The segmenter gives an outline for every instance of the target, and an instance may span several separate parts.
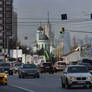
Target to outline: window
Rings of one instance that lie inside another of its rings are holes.
[[[0,39],[3,35],[0,31]]]
[[[25,64],[24,63],[23,68],[36,68],[36,65],[32,64]]]
[[[69,67],[68,70],[69,73],[81,73],[88,72],[88,68],[85,66],[72,66],[74,67]]]
[[[5,20],[6,24],[12,24],[12,20],[11,19],[7,19]]]
[[[0,12],[3,12],[3,7],[0,7]]]
[[[7,12],[11,11],[10,12],[12,11],[12,7],[7,7],[6,6],[5,11]]]
[[[6,0],[5,4],[8,6],[11,6],[12,4],[12,0]]]
[[[12,18],[12,13],[8,12],[6,12],[5,17],[8,18]]]
[[[3,26],[1,24],[0,26],[0,30],[3,30]]]
[[[3,14],[0,14],[0,18],[3,18]]]
[[[10,25],[6,25],[6,30],[12,30],[12,26]]]
[[[0,5],[3,5],[3,1],[0,1]]]
[[[0,68],[0,73],[3,73],[4,71],[4,69],[2,68]]]
[[[3,20],[1,18],[0,20],[0,24],[3,24]]]
[[[3,40],[0,40],[0,43],[3,43]]]

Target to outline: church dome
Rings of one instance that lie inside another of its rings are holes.
[[[41,34],[43,35],[40,35],[39,40],[49,40],[47,36],[45,34]]]
[[[43,31],[43,27],[41,25],[40,27],[39,25],[38,30]]]

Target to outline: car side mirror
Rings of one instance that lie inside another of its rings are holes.
[[[90,74],[92,74],[92,71],[90,71]]]

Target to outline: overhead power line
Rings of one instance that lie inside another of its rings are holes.
[[[92,20],[90,19],[82,19],[78,20],[63,20],[65,21],[59,20],[54,20],[49,22],[52,24],[65,23],[63,24],[68,23],[81,23],[88,22],[92,22]],[[47,21],[18,21],[17,23],[30,23],[37,24],[41,22],[43,23],[47,23]],[[17,22],[13,22],[15,23]]]
[[[92,33],[92,32],[88,31],[76,30],[65,30],[69,32],[74,32],[85,33]]]

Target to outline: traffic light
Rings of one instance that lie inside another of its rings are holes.
[[[61,20],[67,20],[67,14],[61,14]]]
[[[63,26],[60,31],[60,34],[64,34],[65,30],[65,28]]]
[[[90,15],[90,19],[92,19],[92,12]]]

